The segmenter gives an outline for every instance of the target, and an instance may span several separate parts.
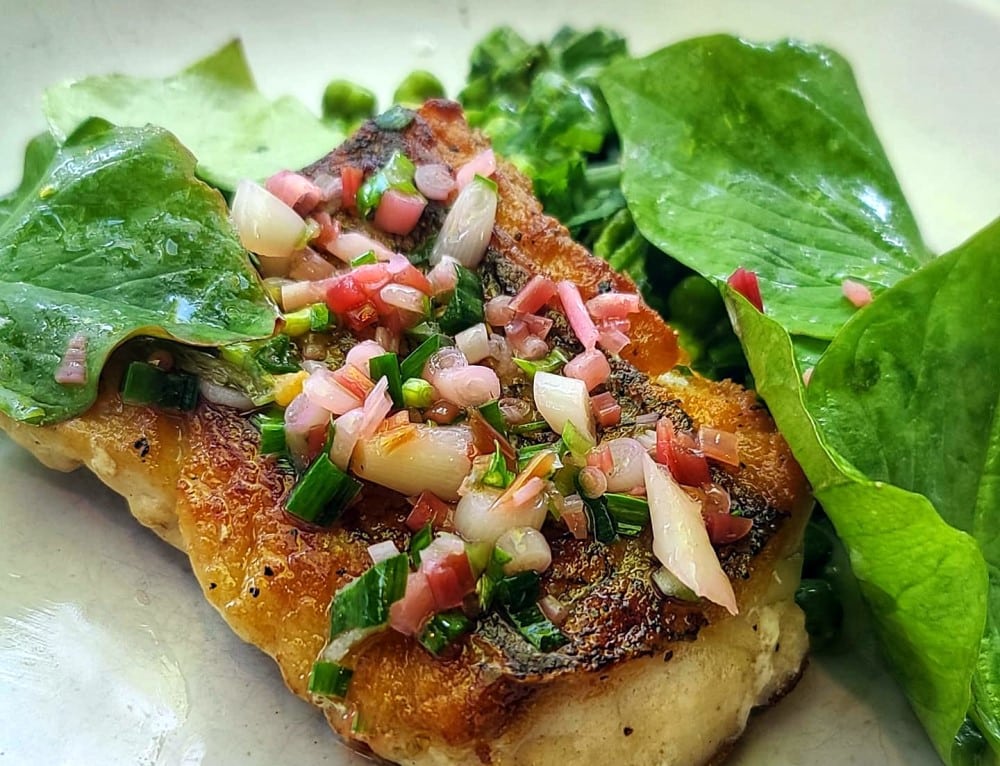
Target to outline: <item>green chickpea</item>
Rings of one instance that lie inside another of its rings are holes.
[[[420,105],[429,99],[445,97],[445,91],[443,86],[436,76],[425,70],[415,70],[404,79],[397,88],[393,96],[394,103],[412,106]]]
[[[376,112],[376,98],[374,93],[369,90],[349,81],[343,80],[333,80],[327,85],[323,95],[322,104],[323,118],[329,120],[342,120],[348,123],[355,123],[370,117]]]

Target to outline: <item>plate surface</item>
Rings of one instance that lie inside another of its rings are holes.
[[[16,185],[25,140],[45,127],[38,108],[44,86],[68,78],[116,71],[140,75],[168,75],[233,36],[242,36],[262,90],[272,96],[291,92],[316,109],[326,80],[343,76],[375,88],[385,104],[398,80],[415,66],[437,72],[454,94],[464,78],[470,46],[491,26],[509,22],[530,38],[548,37],[560,24],[609,24],[628,34],[633,52],[643,53],[688,36],[727,30],[758,41],[787,36],[833,45],[852,62],[872,117],[930,245],[940,251],[954,246],[1000,213],[1000,103],[994,86],[1000,60],[1000,2],[938,2],[855,0],[836,2],[623,2],[608,4],[418,0],[407,2],[188,2],[39,0],[28,4],[4,0],[0,36],[0,99],[5,111],[0,139],[0,190]],[[121,501],[85,472],[66,475],[49,472],[0,434],[0,763],[91,764],[360,764],[367,762],[339,746],[315,709],[287,694],[273,662],[235,637],[202,598],[184,557],[134,522]],[[852,651],[816,660],[785,703],[756,717],[730,762],[743,765],[930,764],[938,760],[863,633],[854,637]]]

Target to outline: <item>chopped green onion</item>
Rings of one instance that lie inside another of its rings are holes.
[[[474,272],[460,265],[456,265],[457,282],[452,296],[439,319],[440,328],[448,334],[453,335],[484,320],[484,306],[482,285],[479,276]]]
[[[367,218],[378,206],[384,193],[392,188],[407,194],[418,194],[413,182],[415,170],[415,164],[403,152],[396,151],[390,156],[385,165],[366,179],[361,185],[356,194],[356,202],[359,215]]]
[[[335,662],[321,660],[314,663],[309,678],[308,687],[309,692],[316,695],[342,698],[346,696],[354,671]]]
[[[253,358],[264,371],[274,374],[280,374],[298,372],[301,368],[298,350],[287,335],[279,334],[264,342],[253,354]]]
[[[550,430],[552,430],[545,420],[538,420],[520,424],[509,426],[509,432],[520,435]]]
[[[586,435],[577,429],[571,420],[566,421],[562,435],[562,441],[568,450],[573,456],[581,459],[585,459],[587,454],[595,445],[593,441]]]
[[[495,449],[489,465],[481,480],[484,485],[501,489],[506,489],[515,478],[515,474],[507,469],[506,459],[500,447],[499,442],[494,441]]]
[[[317,457],[295,486],[286,501],[285,508],[289,513],[310,522],[322,525],[331,522],[340,516],[346,507],[362,488],[361,483],[344,472],[329,460],[328,454],[324,452]]]
[[[650,520],[650,515],[648,501],[643,498],[617,493],[605,493],[604,498],[618,534],[628,536],[638,536]]]
[[[490,546],[484,560],[479,559],[483,573],[477,582],[476,590],[481,610],[484,612],[489,610],[496,595],[497,583],[504,578],[503,568],[505,564],[512,560],[511,554],[495,546]]]
[[[126,404],[141,405],[155,405],[163,408],[184,411],[192,410],[196,406],[198,398],[198,377],[183,373],[168,373],[151,364],[137,361],[130,364],[123,379],[121,390],[121,398]]]
[[[565,453],[566,449],[564,444],[561,440],[551,443],[545,443],[526,446],[517,450],[517,471],[523,470],[532,459],[542,452],[548,451],[555,452],[558,458]],[[559,462],[556,467],[557,471],[562,466]]]
[[[614,522],[609,512],[607,503],[604,496],[592,499],[585,496],[577,480],[576,485],[577,491],[583,501],[586,514],[588,518],[588,527],[599,542],[609,543],[617,539],[617,535]]]
[[[538,574],[532,571],[526,571],[500,578],[496,584],[496,597],[498,602],[512,612],[517,612],[537,602],[539,595],[539,585],[540,579]]]
[[[428,523],[412,535],[408,551],[410,563],[414,569],[418,568],[421,562],[421,552],[429,546],[433,538],[432,524]]]
[[[553,348],[546,356],[539,360],[531,361],[518,358],[513,358],[514,363],[526,374],[529,380],[533,380],[534,376],[537,372],[546,372],[555,374],[559,372],[565,365],[569,361],[565,354],[558,348]]]
[[[507,426],[506,421],[500,409],[498,400],[493,400],[482,405],[478,408],[480,413],[487,422],[497,431],[505,436],[507,435]]]
[[[291,337],[299,337],[309,332],[322,332],[328,330],[331,325],[331,314],[326,304],[322,303],[316,303],[291,313],[284,315],[284,325],[281,333]]]
[[[334,322],[334,316],[327,305],[324,303],[315,303],[310,306],[310,330],[313,332],[323,332],[329,330]]]
[[[461,636],[471,629],[472,623],[462,612],[454,610],[433,615],[428,621],[418,640],[431,653],[437,655]]]
[[[260,433],[260,454],[277,454],[285,451],[286,446],[284,418],[280,415],[271,415],[259,414],[253,420]]]
[[[388,382],[388,392],[393,403],[397,407],[403,407],[402,380],[400,366],[397,354],[391,352],[374,357],[369,360],[369,367],[371,379],[377,382],[384,376]]]
[[[368,265],[377,263],[377,258],[374,250],[370,250],[365,253],[361,254],[350,261],[350,266],[353,268],[364,265]]]
[[[544,652],[549,652],[567,643],[568,639],[553,623],[546,618],[537,604],[533,603],[517,611],[509,610],[507,615],[522,636],[537,649]]]
[[[421,377],[424,366],[429,358],[443,347],[450,344],[449,339],[438,333],[434,333],[419,344],[400,364],[401,375],[404,380]]]
[[[349,630],[377,627],[388,622],[390,605],[404,596],[409,569],[408,556],[400,553],[376,564],[359,577],[343,587],[335,594],[331,610],[331,637],[335,637]]]
[[[421,378],[410,378],[405,381],[402,386],[402,392],[403,406],[410,408],[425,408],[433,404],[435,392],[433,386],[427,381]]]
[[[404,332],[411,342],[419,344],[431,337],[441,334],[440,329],[437,322],[425,320],[412,327],[408,328]],[[445,339],[446,344],[451,344],[450,339]]]

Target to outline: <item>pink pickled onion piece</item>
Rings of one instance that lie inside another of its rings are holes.
[[[328,278],[334,275],[336,271],[335,267],[314,250],[309,247],[292,254],[288,277],[296,281],[305,280],[314,281]]]
[[[637,313],[640,309],[641,302],[638,294],[614,292],[609,292],[595,296],[586,302],[587,308],[592,317],[596,320],[616,318],[623,318],[632,313]]]
[[[871,290],[868,286],[850,279],[845,279],[842,283],[842,291],[844,296],[856,307],[861,308],[871,303],[873,299],[873,295]]]
[[[291,312],[312,304],[324,301],[328,289],[335,280],[323,280],[314,282],[307,281],[303,282],[295,282],[282,285],[281,290],[281,305],[284,312]]]
[[[379,295],[384,303],[395,308],[420,314],[424,314],[426,296],[415,288],[400,284],[390,283],[381,288]]]
[[[408,575],[404,597],[390,605],[389,618],[389,625],[398,632],[408,636],[418,634],[426,621],[436,610],[435,600],[426,575],[421,570]]]
[[[602,323],[598,331],[598,339],[602,348],[613,354],[619,354],[623,348],[630,343],[629,337],[619,329]]]
[[[557,290],[565,313],[572,329],[577,338],[587,351],[594,348],[598,340],[598,331],[585,306],[576,285],[571,282],[565,280],[558,283]]]
[[[347,263],[356,258],[370,251],[374,251],[378,259],[387,261],[391,259],[393,252],[377,241],[357,231],[342,232],[330,245],[329,249],[331,253]]]
[[[265,187],[268,191],[302,216],[317,206],[323,196],[322,190],[318,186],[301,174],[286,170],[282,170],[267,179]]]
[[[742,295],[763,314],[764,311],[762,297],[760,291],[758,278],[755,272],[740,267],[736,269],[727,281],[730,287]]]
[[[589,451],[586,456],[587,465],[598,468],[606,474],[610,473],[614,467],[614,462],[609,445],[605,443],[596,446]]]
[[[513,513],[535,503],[545,488],[545,481],[537,476],[533,476],[526,482],[512,493],[505,493],[490,509],[490,513]]]
[[[303,393],[314,403],[336,415],[341,415],[361,405],[361,400],[341,385],[334,377],[331,371],[324,368],[320,368],[313,371],[303,383]]]
[[[86,352],[87,336],[82,333],[77,333],[70,338],[59,366],[55,373],[56,382],[63,385],[85,385],[87,381]]]
[[[529,333],[541,339],[545,339],[553,327],[554,321],[548,317],[544,317],[533,314],[524,314],[519,317],[528,329]]]
[[[558,627],[562,626],[568,618],[569,614],[565,605],[555,597],[550,594],[548,594],[540,599],[538,603],[539,608],[549,621]]]
[[[284,414],[285,435],[289,451],[296,462],[300,464],[305,461],[309,451],[309,435],[314,429],[327,427],[330,421],[330,412],[310,399],[305,393],[301,393],[291,401]]]
[[[319,227],[319,231],[314,237],[312,241],[315,245],[326,250],[329,246],[340,234],[340,228],[339,221],[334,221],[329,213],[321,210],[313,213],[311,217]]]
[[[555,283],[549,278],[539,275],[534,275],[510,302],[510,308],[518,314],[531,314],[542,308],[556,294],[557,290]]]
[[[359,407],[340,416],[333,421],[334,431],[334,436],[330,451],[330,460],[342,470],[347,470],[353,453],[359,439],[359,432],[364,416],[363,410]]]
[[[485,318],[489,325],[493,327],[501,327],[512,321],[515,317],[515,311],[509,306],[513,300],[511,296],[500,295],[489,300],[485,305]]]
[[[737,437],[735,433],[704,426],[700,426],[698,433],[698,439],[701,450],[706,457],[728,465],[738,467],[740,463]]]
[[[320,170],[313,178],[313,182],[319,189],[321,193],[320,202],[325,203],[328,208],[334,211],[338,210],[342,206],[343,188],[343,180],[339,174],[335,176]]]
[[[462,166],[456,173],[456,185],[459,190],[464,189],[473,179],[477,175],[487,178],[491,177],[496,171],[497,165],[495,156],[492,149],[486,149],[474,157]]]
[[[402,236],[409,234],[417,224],[427,204],[427,200],[421,194],[407,194],[395,189],[389,189],[383,194],[375,213],[374,220],[374,225],[383,231]]]
[[[610,392],[604,392],[595,396],[591,397],[591,408],[597,422],[601,427],[605,428],[620,424],[622,409]]]
[[[355,367],[369,377],[369,363],[372,358],[383,355],[387,352],[385,348],[377,342],[370,340],[366,340],[357,344],[348,351],[345,358],[346,363]]]
[[[565,365],[563,372],[565,376],[581,380],[586,384],[588,392],[601,385],[607,381],[611,373],[610,365],[604,353],[595,349],[591,349],[576,356]]]
[[[429,296],[432,292],[432,287],[427,277],[423,272],[412,264],[406,256],[399,254],[394,254],[387,264],[388,272],[393,282],[414,288]]]
[[[562,512],[562,519],[573,536],[577,539],[586,539],[588,535],[588,520],[584,508],[584,504],[580,496],[575,494],[566,497],[564,500],[564,506]]]
[[[367,439],[375,433],[392,408],[392,399],[387,395],[388,379],[382,376],[366,399],[363,406],[363,416],[359,430],[359,438]]]
[[[467,366],[442,370],[436,375],[433,384],[440,397],[461,407],[479,406],[500,397],[500,382],[496,372],[491,368],[479,365],[469,365]]]
[[[456,188],[456,183],[448,166],[438,163],[419,165],[415,170],[414,180],[416,187],[426,198],[436,201],[445,201]]]
[[[711,543],[702,517],[700,504],[691,498],[670,475],[668,471],[663,470],[645,453],[642,458],[644,477],[653,531],[653,551],[660,562],[676,577],[696,594],[723,606],[733,615],[739,612],[731,583],[722,569]]]
[[[490,356],[489,339],[487,329],[484,323],[479,323],[456,334],[455,339],[456,345],[465,356],[469,363],[475,364]]]
[[[458,261],[448,255],[444,255],[441,259],[426,275],[431,287],[431,294],[435,296],[455,289],[457,282],[457,271]]]

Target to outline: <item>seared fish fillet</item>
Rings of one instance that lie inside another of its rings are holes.
[[[713,475],[755,521],[750,536],[717,550],[740,605],[737,617],[706,601],[686,602],[663,598],[649,579],[658,566],[647,534],[606,545],[546,527],[555,563],[542,577],[543,588],[569,606],[565,647],[539,654],[498,618],[485,618],[454,654],[435,658],[412,639],[387,629],[353,651],[354,676],[346,701],[321,705],[330,723],[344,738],[398,763],[548,764],[552,763],[701,764],[720,759],[744,729],[751,709],[780,697],[799,677],[807,648],[803,617],[792,598],[799,578],[801,536],[811,502],[804,478],[769,416],[753,395],[735,384],[667,373],[677,361],[676,337],[654,312],[645,306],[632,322],[631,343],[615,363],[609,388],[627,413],[658,412],[682,426],[707,425],[738,434],[740,469],[713,468]],[[170,543],[186,551],[206,596],[238,634],[275,658],[291,691],[307,699],[310,668],[327,641],[331,596],[370,566],[367,545],[389,538],[404,550],[410,534],[403,522],[411,508],[402,496],[371,484],[338,524],[323,530],[296,522],[282,507],[294,479],[271,458],[259,455],[257,431],[234,410],[203,404],[193,413],[178,415],[122,404],[117,394],[119,367],[107,369],[100,399],[84,416],[43,429],[0,419],[3,428],[48,466],[66,471],[84,464],[127,500],[134,515]],[[488,294],[516,292],[534,273],[574,281],[586,301],[604,285],[634,293],[635,287],[573,242],[564,227],[543,214],[527,179],[502,161],[496,175],[500,202],[490,247],[481,271]],[[304,173],[334,172],[345,162],[372,172],[397,148],[415,160],[460,166],[488,145],[484,138],[469,130],[456,104],[430,101],[405,131],[381,131],[372,124]],[[556,326],[557,341],[572,352],[576,339]],[[406,245],[367,230],[396,248]]]

